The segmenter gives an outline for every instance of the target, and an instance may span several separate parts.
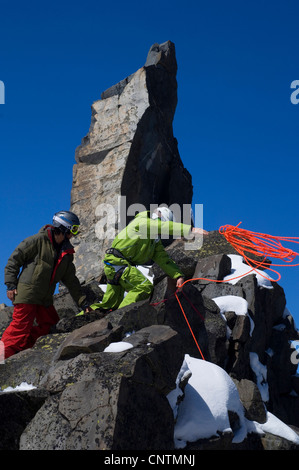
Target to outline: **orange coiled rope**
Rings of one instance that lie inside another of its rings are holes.
[[[216,282],[228,282],[234,279],[240,278],[255,271],[259,268],[263,270],[267,269],[276,273],[278,277],[275,280],[266,276],[259,269],[259,275],[270,281],[275,282],[279,281],[281,277],[279,272],[269,267],[270,266],[299,266],[299,264],[291,264],[299,254],[290,248],[285,248],[280,241],[287,242],[291,242],[299,244],[299,237],[287,237],[275,236],[254,232],[239,228],[240,222],[237,226],[227,225],[220,227],[219,231],[239,254],[243,257],[245,262],[251,268],[245,275],[244,273],[239,276],[228,278],[224,280],[219,280],[203,278],[195,278],[186,280],[179,289],[182,291],[183,286],[187,283],[192,281],[201,280]],[[194,340],[203,360],[205,359],[189,323],[176,291],[175,296],[189,328]],[[288,264],[273,264],[268,258],[276,258],[281,260]]]
[[[299,237],[290,237],[274,236],[266,234],[254,232],[239,228],[240,222],[237,226],[227,225],[220,227],[219,231],[226,239],[244,259],[245,262],[254,269],[267,269],[277,274],[278,278],[269,280],[276,282],[280,280],[281,276],[279,272],[269,267],[270,265],[275,267],[280,266],[299,266],[299,263],[290,265],[299,254],[292,249],[284,247],[281,242],[286,242],[299,243]],[[279,259],[287,264],[274,264],[269,262],[268,258],[274,258]],[[254,260],[250,255],[260,258]],[[258,273],[267,279],[269,279],[260,272]]]

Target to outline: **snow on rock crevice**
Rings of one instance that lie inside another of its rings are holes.
[[[172,408],[176,422],[175,426],[174,437],[176,448],[184,448],[188,442],[194,442],[198,440],[212,437],[228,431],[234,432],[232,443],[240,443],[247,437],[248,433],[264,434],[266,432],[279,436],[299,445],[299,436],[288,426],[272,414],[267,411],[267,421],[263,424],[248,420],[245,416],[243,408],[236,385],[227,373],[220,367],[213,363],[192,357],[186,354],[182,367],[178,375],[175,389],[168,396],[168,400]],[[229,419],[229,411],[235,412],[239,418],[239,429],[232,431]],[[179,386],[181,381],[189,373],[190,377],[183,393]]]
[[[229,256],[232,264],[231,269],[231,274],[224,277],[224,280],[231,284],[235,284],[243,277],[247,275],[254,274],[256,275],[257,282],[259,286],[269,289],[274,289],[271,283],[272,279],[270,276],[263,271],[258,269],[252,268],[243,262],[243,256],[231,254],[227,256]]]

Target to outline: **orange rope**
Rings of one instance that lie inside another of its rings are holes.
[[[299,237],[287,237],[275,236],[254,232],[239,228],[240,222],[237,226],[227,225],[220,227],[219,231],[233,247],[244,259],[251,268],[247,273],[223,280],[218,280],[198,277],[186,280],[175,293],[176,298],[192,335],[198,349],[203,359],[205,359],[196,339],[177,294],[178,291],[182,289],[185,284],[192,281],[201,280],[216,282],[228,282],[245,276],[258,269],[258,268],[271,270],[279,276],[276,280],[264,276],[260,270],[259,275],[272,282],[278,282],[282,277],[276,270],[269,268],[270,264],[267,258],[277,258],[288,263],[288,266],[299,266],[299,264],[291,264],[299,253],[283,246],[281,241],[288,242],[299,243]],[[248,253],[263,259],[260,262],[249,257]],[[271,264],[271,266],[287,266],[284,264]]]
[[[254,265],[263,269],[267,269],[277,274],[278,276],[277,280],[269,279],[261,273],[258,273],[267,279],[276,282],[280,280],[281,276],[277,271],[269,267],[270,265],[266,258],[276,258],[289,264],[275,264],[271,263],[271,266],[299,266],[299,264],[291,264],[299,253],[289,248],[285,248],[280,241],[287,242],[299,243],[299,237],[290,237],[274,236],[266,234],[254,232],[239,228],[240,222],[237,226],[227,225],[220,227],[219,232],[223,234],[227,240],[244,259],[248,265],[252,267]],[[249,257],[248,253],[265,258],[259,263],[258,263]]]
[[[254,232],[239,228],[240,222],[237,226],[227,225],[220,227],[219,231],[233,247],[243,258],[250,268],[248,272],[223,280],[219,280],[204,278],[195,278],[186,280],[181,287],[190,281],[203,280],[213,282],[227,282],[244,277],[252,272],[257,272],[258,268],[269,270],[277,274],[278,278],[274,279],[266,276],[259,270],[259,275],[272,282],[278,282],[281,278],[279,272],[271,268],[268,259],[270,257],[282,260],[289,264],[275,264],[271,263],[271,266],[299,266],[299,264],[290,264],[296,258],[299,254],[291,249],[283,247],[280,241],[291,242],[299,244],[299,237],[287,237],[275,236]],[[248,252],[262,259],[258,261],[248,256]]]
[[[177,295],[177,293],[175,293],[175,296],[178,302],[185,319],[191,333],[198,349],[201,355],[203,360],[205,360],[205,359],[197,341],[194,334],[192,329],[189,323],[183,308],[179,299]]]

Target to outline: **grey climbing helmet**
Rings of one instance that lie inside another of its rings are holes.
[[[53,217],[53,225],[54,227],[60,229],[64,234],[68,231],[74,235],[77,235],[79,230],[80,222],[78,217],[73,212],[67,211],[60,211],[56,213],[55,213]]]

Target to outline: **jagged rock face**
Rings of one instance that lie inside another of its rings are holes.
[[[247,275],[234,284],[218,282],[231,273],[231,254],[237,254],[222,235],[215,231],[205,237],[200,251],[184,240],[175,240],[167,249],[171,257],[182,269],[188,282],[177,295],[186,315],[186,322],[177,300],[175,283],[164,275],[159,267],[153,265],[154,289],[151,298],[103,315],[99,310],[77,317],[78,308],[66,290],[55,296],[54,303],[61,319],[49,335],[39,338],[34,347],[16,354],[0,365],[0,391],[26,382],[37,388],[26,392],[0,393],[0,450],[30,449],[37,450],[71,449],[144,450],[173,450],[175,419],[166,395],[174,389],[185,353],[209,361],[224,369],[235,382],[248,420],[265,423],[267,409],[287,424],[299,427],[298,395],[292,394],[293,390],[299,393],[297,365],[290,360],[291,353],[290,342],[299,338],[292,316],[285,313],[286,300],[282,288],[274,282],[270,290],[258,285],[255,275]],[[72,208],[81,218],[83,232],[77,246],[76,265],[81,281],[99,277],[101,270],[101,259],[105,246],[110,242],[109,219],[105,227],[105,242],[99,236],[99,222],[103,216],[100,205],[106,203],[116,208],[118,195],[127,195],[127,204],[191,203],[192,193],[191,179],[181,162],[172,132],[172,122],[176,104],[176,63],[173,43],[152,46],[144,67],[102,94],[102,99],[94,103],[90,132],[77,150],[72,193]],[[291,441],[266,433],[264,437],[252,432],[241,444],[232,444],[233,433],[238,431],[238,418],[232,414],[229,419],[232,430],[211,438],[187,443],[186,450],[205,449],[299,449]],[[242,314],[232,308],[221,312],[216,300],[230,295],[247,303],[247,311]],[[102,293],[97,281],[85,282],[83,289],[91,303],[100,301]],[[0,335],[10,322],[13,307],[1,308]],[[109,352],[105,348],[116,342],[130,343],[131,347],[120,352]],[[185,376],[179,388],[183,391],[190,376]],[[263,396],[261,385],[268,387],[268,397]],[[262,373],[254,368],[252,357],[257,361]],[[189,325],[200,348],[196,346]]]
[[[185,353],[202,358],[174,295],[175,284],[156,269],[153,297],[110,313],[104,317],[101,312],[75,317],[76,309],[69,293],[56,295],[55,303],[61,319],[52,333],[39,339],[34,347],[9,358],[0,368],[1,389],[26,382],[38,387],[32,391],[0,395],[0,449],[48,449],[173,450],[174,417],[166,396],[175,386],[175,381]],[[236,383],[247,419],[265,423],[266,409],[289,425],[299,426],[298,397],[291,394],[296,366],[290,360],[290,341],[299,338],[291,317],[284,314],[285,299],[283,290],[273,282],[273,289],[260,288],[252,274],[242,278],[234,285],[216,282],[231,273],[230,256],[219,251],[229,252],[229,246],[222,241],[217,249],[216,234],[212,234],[205,239],[202,254],[209,254],[201,258],[201,251],[183,250],[184,242],[176,241],[167,249],[189,278],[204,277],[212,281],[193,281],[186,284],[179,298],[205,359],[225,369]],[[203,449],[264,449],[295,448],[292,443],[269,434],[261,438],[254,433],[238,446],[232,444],[233,432],[216,438],[188,443],[186,450]],[[220,313],[220,309],[213,299],[228,295],[240,298],[248,303],[247,315],[241,315],[232,310]],[[260,392],[260,379],[251,365],[250,354],[256,354],[261,365],[268,370],[264,380],[270,392],[266,403]],[[132,347],[121,352],[108,353],[104,348],[115,342],[131,343]],[[100,299],[101,291],[94,282],[84,288],[91,299]],[[231,428],[237,431],[239,422],[231,415]],[[7,413],[8,406],[17,412]]]
[[[116,233],[115,229],[124,227],[132,215],[129,209],[134,204],[142,205],[148,210],[151,205],[164,203],[168,205],[177,204],[181,207],[192,202],[192,187],[191,176],[183,166],[173,134],[172,124],[177,102],[177,84],[176,77],[177,67],[174,44],[169,41],[161,45],[155,44],[150,50],[145,65],[127,78],[103,92],[101,99],[92,104],[92,119],[89,132],[76,151],[76,165],[74,165],[71,198],[71,208],[80,218],[82,230],[76,246],[75,262],[78,275],[81,281],[99,277],[103,271],[101,262],[104,251],[111,243]],[[120,203],[119,196],[126,197]]]
[[[45,402],[22,436],[20,442],[20,449],[46,449],[127,450],[141,450],[145,448],[158,449],[173,449],[173,414],[165,396],[174,386],[176,369],[183,358],[183,345],[179,335],[166,326],[161,328],[157,326],[141,330],[132,339],[134,347],[122,353],[81,354],[70,360],[59,363],[45,377],[41,384],[51,395]],[[175,367],[167,368],[171,356]],[[157,429],[163,429],[162,436],[156,433]],[[143,416],[140,418],[140,409],[143,409]]]

